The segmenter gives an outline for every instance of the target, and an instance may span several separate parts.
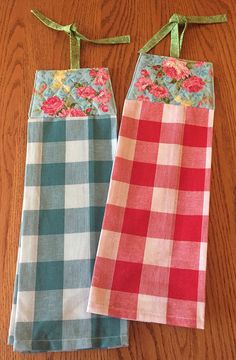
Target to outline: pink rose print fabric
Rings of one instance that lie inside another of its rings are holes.
[[[33,96],[30,110],[30,114],[32,117],[43,116],[47,116],[63,118],[68,117],[81,117],[101,115],[107,113],[116,114],[116,110],[109,73],[107,68],[94,68],[88,69],[73,70],[51,71],[37,71],[35,81]]]
[[[157,102],[163,102],[167,104],[183,105],[188,106],[211,108],[214,108],[213,72],[212,63],[200,62],[201,61],[196,62],[187,60],[182,60],[170,57],[152,55],[152,59],[149,54],[142,54],[139,58],[137,66],[127,98],[132,99],[142,100]]]
[[[133,320],[204,329],[205,296],[205,283],[209,216],[210,181],[214,102],[212,65],[208,63],[180,60],[152,55],[142,54],[139,59],[124,107],[115,161],[113,168],[105,212],[89,297],[88,312]]]

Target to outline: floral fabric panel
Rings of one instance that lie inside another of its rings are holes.
[[[136,69],[128,95],[128,99],[135,100],[143,100],[155,102],[163,102],[167,104],[183,105],[204,108],[214,109],[214,95],[213,72],[212,64],[208,62],[183,60],[170,57],[158,56],[155,55],[141,54],[137,64]]]
[[[85,69],[76,70],[61,70],[57,71],[49,70],[41,70],[36,72],[34,88],[29,117],[69,117],[92,116],[103,115],[109,112],[109,115],[116,114],[116,108],[108,69],[104,68],[97,68]]]

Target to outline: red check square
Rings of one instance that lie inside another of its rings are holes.
[[[176,299],[169,298],[171,299],[168,299],[167,310],[167,324],[170,325],[175,325],[191,327],[196,327],[197,311],[197,302],[193,301],[189,301]],[[184,318],[183,316],[184,313]]]
[[[191,125],[186,124],[184,130],[183,145],[187,146],[202,147],[206,147],[207,145],[208,128],[206,127]]]
[[[125,234],[121,234],[120,238],[118,251],[117,255],[117,259],[120,260],[124,261],[142,263],[143,260],[146,241],[146,238],[144,237],[133,235]]]
[[[176,123],[162,123],[160,137],[160,141],[161,143],[174,144],[180,144],[182,145],[184,129],[184,124]]]
[[[186,109],[186,124],[189,124],[199,126],[207,127],[209,125],[209,110],[206,108],[188,107]]]
[[[123,292],[138,293],[139,291],[140,280],[141,278],[142,264],[140,263],[134,263],[122,261],[117,260],[116,263],[115,268],[112,285],[112,290],[122,291]]]
[[[138,129],[139,120],[124,116],[122,118],[119,134],[121,136],[133,139],[136,139],[137,135]]]
[[[103,223],[103,229],[113,231],[120,233],[122,228],[124,213],[125,213],[125,209],[122,207],[114,205],[108,204],[106,205]]]
[[[147,163],[134,161],[131,176],[130,183],[135,185],[152,186],[154,185],[155,175],[156,169],[156,165],[154,164]]]
[[[112,285],[113,277],[114,270],[116,262],[114,260],[98,257],[96,257],[96,259],[93,276],[92,285],[99,288],[110,289]]]
[[[140,120],[139,123],[138,131],[137,136],[137,140],[147,141],[152,142],[159,142],[160,136],[161,122],[157,122],[144,120]]]
[[[148,223],[149,221],[150,211],[136,209],[132,209],[126,208],[125,211],[122,232],[128,234],[132,234],[136,235],[145,236],[147,235]]]
[[[112,179],[123,182],[129,183],[131,175],[133,162],[124,158],[116,157],[113,168],[112,175]]]
[[[150,214],[150,218],[148,226],[148,237],[158,238],[163,239],[172,239],[173,237],[175,221],[175,214],[162,213],[158,212],[153,212],[153,210]]]
[[[149,163],[153,163],[155,164],[157,160],[158,148],[158,143],[153,142],[143,141],[137,140],[136,142],[134,158],[135,161]]]
[[[180,173],[179,189],[182,190],[200,191],[204,191],[205,187],[205,174],[206,170],[204,169],[186,168],[182,167]]]
[[[146,187],[138,185],[129,185],[129,189],[128,193],[126,206],[129,208],[145,210],[150,210],[151,208],[152,201],[153,189],[150,187]],[[145,195],[144,197],[144,193],[145,191]]]
[[[166,297],[168,295],[169,275],[170,269],[167,267],[163,267],[152,265],[143,264],[139,293],[142,294],[160,296]]]
[[[186,300],[198,301],[198,271],[194,270],[178,269],[172,268],[170,269],[169,286],[169,291],[168,295],[170,298]]]
[[[192,241],[201,241],[202,231],[202,216],[198,215],[181,215],[177,214],[176,216],[175,227],[174,238],[175,240]]]
[[[165,165],[161,165],[157,164],[156,172],[154,184],[155,187],[167,188],[178,189],[179,185],[179,180],[180,172],[181,168],[179,166]]]
[[[142,104],[140,119],[144,120],[161,122],[162,120],[164,104],[162,103],[145,101]]]
[[[196,270],[199,268],[200,254],[200,242],[186,241],[174,241],[173,243],[171,261],[171,266],[175,268],[189,269]]]
[[[122,318],[127,318],[135,320],[137,315],[138,295],[137,293],[132,293],[119,291],[111,290],[110,300],[109,305],[108,315],[115,317]]]

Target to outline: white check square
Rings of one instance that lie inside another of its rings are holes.
[[[66,144],[66,163],[72,162],[76,162],[89,161],[89,141],[87,140],[79,140],[77,141],[67,141]]]

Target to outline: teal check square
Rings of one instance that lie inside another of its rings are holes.
[[[64,267],[64,287],[65,289],[80,288],[89,288],[91,283],[92,268],[93,268],[94,261],[89,259],[83,260],[85,259],[80,259],[82,260],[66,261],[65,260]]]
[[[111,139],[111,121],[114,121],[115,123],[114,119],[110,118],[110,116],[101,116],[97,118],[89,118],[89,122],[88,123],[89,127],[88,132],[88,138],[93,140],[100,139]]]
[[[55,164],[42,164],[41,167],[41,186],[63,185],[65,184],[65,163],[57,163]]]
[[[44,143],[49,142],[58,142],[65,141],[66,139],[66,128],[65,121],[63,120],[58,120],[57,118],[53,118],[49,120],[51,121],[44,121],[43,124],[43,141]]]
[[[41,180],[41,164],[27,164],[25,174],[25,186],[37,186],[41,185],[40,178]]]
[[[99,316],[92,316],[91,320],[92,326],[91,325],[92,334],[91,332],[92,343],[96,344],[97,347],[101,340],[99,338],[103,337],[108,339],[114,337],[119,337],[121,332],[120,325],[120,319],[111,318],[107,317]]]
[[[89,161],[89,182],[92,183],[108,183],[110,179],[112,167],[113,164],[112,161]]]
[[[64,259],[64,234],[60,235],[61,234],[54,234],[52,235],[47,235],[39,236],[38,239],[37,257],[37,261],[59,261]]]
[[[85,339],[90,339],[91,337],[91,320],[89,319],[81,319],[77,320],[68,320],[63,322],[63,335],[62,339],[74,339],[78,338]]]
[[[89,141],[89,157],[90,161],[113,161],[113,157],[114,155],[112,149],[109,145],[111,140],[107,140],[99,139],[100,140]]]
[[[36,280],[37,267],[37,263],[21,263],[19,264],[19,268],[20,278],[18,284],[18,290],[21,291],[33,291],[35,290]]]
[[[49,143],[44,143],[42,149],[42,163],[45,164],[61,163],[65,162],[65,155],[66,143],[64,142],[47,142]]]
[[[59,290],[63,289],[63,272],[64,262],[62,261],[51,261],[49,262],[39,262],[37,263],[36,274],[36,285],[35,287],[36,291],[49,290]]]
[[[35,122],[30,122],[28,125],[28,141],[29,143],[36,142],[42,142],[43,138],[43,123],[39,121]]]
[[[64,346],[61,340],[32,340],[32,344],[31,346],[32,350],[30,352],[38,353],[39,352],[43,352],[56,351],[54,352],[62,351],[64,350]],[[48,327],[48,332],[52,330],[51,327]],[[37,336],[36,330],[35,333]],[[53,335],[51,336],[55,336],[57,335]],[[54,326],[56,325],[51,325]]]
[[[65,228],[64,230],[66,234],[69,233],[80,233],[92,231],[90,229],[89,216],[90,212],[90,208],[74,208],[72,209],[65,209]]]
[[[65,210],[63,209],[56,209],[54,210],[40,210],[39,213],[38,234],[41,235],[59,234],[63,234],[64,232],[64,216]]]
[[[109,184],[107,183],[97,183],[93,184],[90,184],[90,190],[89,188],[90,194],[90,206],[104,206],[104,205],[106,202],[108,192]]]
[[[58,340],[62,338],[62,321],[36,321],[33,323],[32,340],[37,340],[38,342],[43,341],[47,342],[51,340]]]
[[[65,166],[65,183],[66,185],[75,184],[81,184],[88,183],[89,181],[89,166],[88,162],[76,162],[74,163],[66,163]]]
[[[15,332],[15,336],[18,340],[19,341],[23,340],[22,341],[26,340],[27,342],[30,338],[31,340],[33,324],[32,322],[16,322]]]
[[[98,207],[92,206],[88,209],[90,209],[90,230],[94,232],[99,231],[101,230],[102,224],[105,209],[104,205],[103,207]]]
[[[21,230],[21,234],[24,235],[36,235],[38,234],[39,218],[39,211],[37,210],[24,210],[23,212],[23,216]]]
[[[66,120],[66,137],[67,141],[80,140],[87,140],[88,136],[88,121],[87,119],[83,119],[81,120]]]
[[[40,208],[44,210],[55,209],[63,209],[64,207],[65,200],[64,189],[64,185],[57,185],[53,186],[45,186],[41,187],[40,192]]]
[[[42,321],[61,320],[63,316],[63,290],[48,290],[44,291],[36,291],[35,294],[35,302],[34,317],[34,321]],[[50,311],[45,311],[45,309],[50,309]]]

